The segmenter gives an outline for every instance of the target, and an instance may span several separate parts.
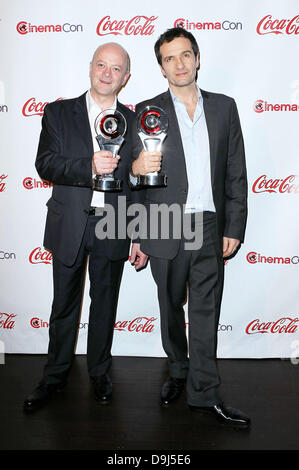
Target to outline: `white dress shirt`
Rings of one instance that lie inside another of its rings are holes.
[[[87,110],[90,126],[92,137],[94,152],[99,151],[100,149],[99,145],[96,139],[96,132],[94,126],[95,121],[97,117],[102,111],[100,107],[91,96],[90,89],[86,94],[86,98]],[[93,194],[91,203],[91,207],[104,207],[105,201],[104,192],[98,191],[93,191]],[[115,97],[114,104],[108,109],[116,109],[117,98]]]

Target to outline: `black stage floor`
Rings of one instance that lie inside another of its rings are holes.
[[[112,450],[116,452],[135,450],[157,451],[214,450],[299,450],[299,365],[293,365],[290,360],[219,360],[219,368],[222,379],[222,393],[226,404],[245,411],[252,419],[251,429],[244,430],[224,427],[208,416],[203,417],[187,409],[184,395],[175,403],[167,408],[160,407],[159,400],[161,386],[167,375],[166,358],[114,357],[110,373],[114,386],[113,401],[105,406],[96,403],[87,373],[85,356],[76,356],[70,376],[68,387],[44,408],[32,414],[24,414],[22,407],[24,396],[32,390],[39,380],[45,359],[44,355],[5,355],[5,365],[0,365],[1,390],[0,395],[1,428],[0,443],[1,450]]]

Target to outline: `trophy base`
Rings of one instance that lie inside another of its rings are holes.
[[[107,179],[99,179],[94,182],[93,190],[98,191],[108,192],[109,191],[121,191],[122,189],[122,182],[121,180]]]
[[[141,186],[167,186],[167,177],[168,176],[164,175],[146,174],[148,175],[139,175],[138,178],[138,184]]]

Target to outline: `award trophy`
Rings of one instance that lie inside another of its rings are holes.
[[[107,109],[98,115],[94,123],[96,134],[97,134],[96,139],[101,150],[107,150],[112,152],[114,158],[116,157],[124,140],[123,135],[125,134],[127,126],[125,117],[117,110]],[[113,171],[112,173],[95,176],[93,185],[93,189],[97,191],[120,191],[122,188],[122,181],[114,178]]]
[[[138,134],[143,144],[144,149],[147,151],[161,151],[162,144],[167,134],[168,124],[168,118],[164,110],[156,106],[148,106],[138,115],[137,122],[137,128]],[[159,173],[157,170],[156,172],[138,176],[138,185],[145,186],[167,186],[167,176]]]

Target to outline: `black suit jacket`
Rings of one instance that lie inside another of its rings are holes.
[[[212,93],[201,90],[208,131],[210,150],[211,178],[213,197],[216,210],[219,238],[220,242],[223,236],[244,240],[247,215],[247,181],[244,146],[241,128],[237,108],[235,102],[232,98],[221,94]],[[167,136],[163,143],[162,150],[162,166],[161,171],[168,175],[167,187],[149,188],[141,191],[147,207],[152,203],[185,204],[187,199],[188,183],[184,152],[178,123],[172,99],[169,91],[140,103],[136,106],[135,117],[148,105],[155,105],[164,109],[168,116],[169,126]],[[150,255],[170,259],[176,256],[180,243],[178,239],[162,240],[147,239],[141,240],[141,250]],[[133,158],[137,158],[143,147],[137,132],[136,121],[133,130]]]
[[[45,107],[36,161],[36,169],[41,178],[54,184],[52,196],[47,203],[48,211],[45,230],[44,246],[55,254],[65,265],[70,266],[74,263],[80,246],[86,225],[92,196],[92,156],[94,152],[91,133],[86,104],[86,93],[77,98],[52,102]],[[121,158],[114,175],[123,181],[122,192],[113,193],[109,192],[105,193],[105,203],[112,204],[117,214],[119,196],[125,196],[127,205],[131,203],[131,191],[128,185],[128,167],[131,156],[131,139],[128,130],[119,153]],[[121,240],[104,240],[107,257],[111,259],[122,259],[128,256],[130,239],[127,237]],[[117,108],[125,117],[130,131],[135,114],[117,101]]]

